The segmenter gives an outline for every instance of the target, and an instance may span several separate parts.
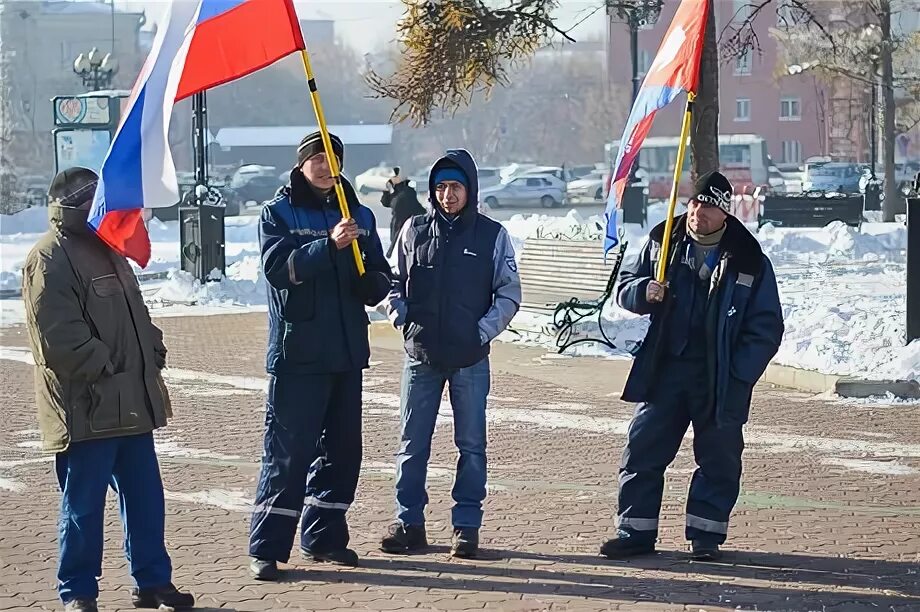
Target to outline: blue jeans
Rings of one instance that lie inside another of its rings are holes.
[[[456,475],[452,493],[455,503],[452,513],[452,525],[458,528],[480,528],[482,521],[482,503],[486,495],[487,468],[486,451],[486,407],[490,384],[490,370],[488,357],[465,369],[442,369],[407,358],[404,368],[401,392],[401,442],[397,458],[396,493],[398,520],[405,525],[421,525],[425,523],[424,510],[429,500],[426,490],[427,465],[430,457],[432,439],[444,386],[448,383],[450,402],[453,410],[455,443],[459,451]]]
[[[56,455],[56,473],[62,492],[61,513],[59,525],[60,555],[58,574],[60,599],[65,602],[80,598],[96,599],[98,595],[98,578],[102,575],[104,510],[107,489],[110,485],[118,496],[125,535],[124,550],[136,585],[143,589],[170,584],[172,568],[164,543],[165,504],[163,488],[151,433],[74,443],[66,451]]]

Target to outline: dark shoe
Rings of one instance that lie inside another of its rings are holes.
[[[479,542],[479,530],[475,528],[455,528],[453,535],[450,553],[452,557],[465,558],[475,558],[478,552]]]
[[[75,599],[64,603],[64,612],[98,612],[97,604],[95,599]]]
[[[609,540],[602,545],[599,554],[609,559],[620,559],[647,554],[651,554],[655,552],[655,543],[654,539],[648,538],[638,538],[634,535],[621,529],[617,533],[617,537]]]
[[[387,535],[381,541],[380,549],[384,552],[390,554],[407,554],[411,552],[416,552],[425,549],[428,545],[425,525],[404,525],[398,521],[389,526]]]
[[[695,540],[691,542],[690,553],[691,560],[700,561],[717,561],[723,556],[718,544],[707,542],[700,540]]]
[[[318,562],[327,562],[342,566],[355,567],[359,566],[359,557],[355,551],[347,548],[340,550],[320,553],[311,551],[303,551],[304,556]]]
[[[256,558],[252,558],[250,565],[250,573],[255,580],[264,581],[276,581],[279,576],[279,572],[277,562],[272,560],[265,560]]]
[[[169,584],[160,587],[141,589],[135,587],[132,591],[132,602],[135,608],[147,608],[158,609],[162,612],[190,609],[194,607],[195,600],[193,594],[180,592],[174,585]]]

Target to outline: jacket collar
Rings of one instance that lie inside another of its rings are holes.
[[[62,206],[54,204],[49,204],[48,209],[49,222],[52,228],[72,234],[88,234],[92,231],[88,225],[88,218],[89,210]]]
[[[759,274],[762,267],[763,251],[757,240],[744,225],[733,216],[728,216],[726,220],[726,227],[725,232],[719,244],[723,255],[731,258],[731,264],[740,272],[755,276]],[[687,235],[686,214],[675,218],[671,239],[671,249],[677,248],[683,244]],[[664,235],[665,221],[651,229],[650,238],[655,241],[660,243]]]
[[[334,189],[324,193],[314,188],[306,179],[298,168],[294,168],[290,175],[290,185],[282,189],[282,193],[288,196],[292,205],[295,206],[316,209],[333,209],[338,210],[338,203],[336,193]],[[347,202],[352,210],[360,204],[352,186],[344,176],[340,176]],[[354,217],[354,210],[350,211]]]

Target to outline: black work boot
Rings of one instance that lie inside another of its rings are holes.
[[[619,529],[615,538],[609,540],[602,545],[600,550],[600,554],[609,559],[621,559],[641,555],[655,553],[655,541],[653,537],[639,537],[627,531]]]
[[[195,600],[193,594],[180,592],[172,583],[158,587],[141,589],[135,587],[132,591],[132,602],[135,608],[147,608],[158,609],[162,612],[190,609],[194,607]]]
[[[273,560],[268,560],[252,558],[249,569],[252,576],[255,580],[264,581],[276,581],[279,576],[279,572],[277,562]]]
[[[692,540],[690,548],[690,556],[692,560],[699,561],[718,561],[722,556],[722,552],[718,544],[702,540]]]
[[[317,552],[306,550],[302,551],[306,558],[318,562],[327,562],[342,566],[355,567],[359,566],[359,557],[355,551],[347,548],[328,552]]]
[[[78,599],[70,600],[64,604],[64,612],[98,612],[97,604],[95,599],[90,599],[80,598]]]
[[[419,551],[425,549],[428,545],[425,525],[405,525],[398,521],[390,525],[388,529],[388,535],[384,537],[381,541],[380,549],[384,552],[390,554],[406,554]]]
[[[450,552],[452,557],[465,558],[475,558],[478,552],[479,542],[479,530],[475,528],[455,528],[452,539],[452,544]]]

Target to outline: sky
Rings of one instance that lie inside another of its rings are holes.
[[[301,19],[319,18],[336,20],[336,35],[360,53],[375,52],[393,40],[396,23],[404,11],[402,2],[390,0],[354,0],[322,1],[294,0]],[[557,12],[558,23],[563,27],[568,28],[581,22],[570,34],[577,40],[603,39],[606,17],[602,9],[585,19],[588,14],[602,4],[602,0],[588,2],[575,0],[563,0]],[[156,21],[166,4],[163,0],[115,0],[116,8],[130,10],[145,10],[150,21]]]

